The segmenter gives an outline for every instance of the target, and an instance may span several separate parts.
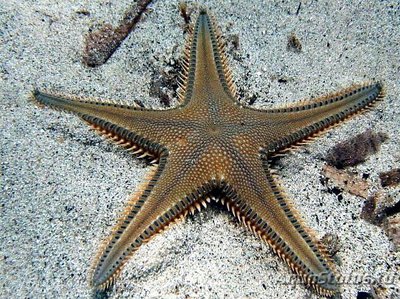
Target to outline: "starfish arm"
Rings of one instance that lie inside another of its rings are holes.
[[[383,98],[384,94],[384,89],[382,83],[368,83],[370,84],[356,85],[338,92],[334,93],[312,100],[302,102],[283,108],[270,109],[265,111],[265,120],[264,125],[269,126],[274,133],[266,138],[268,140],[267,151],[272,153],[278,151],[310,137],[324,130],[332,127],[336,124],[370,107]]]
[[[189,104],[196,107],[206,107],[224,99],[230,102],[236,102],[236,88],[233,81],[232,73],[228,65],[228,60],[225,53],[225,43],[214,18],[210,16],[207,10],[202,9],[199,15],[193,25],[185,46],[184,55],[182,62],[183,71],[180,77],[182,84],[179,93],[179,97],[183,104]]]
[[[213,188],[212,183],[204,184],[200,179],[196,178],[194,173],[177,173],[173,162],[167,162],[167,155],[161,157],[158,167],[154,167],[138,190],[132,197],[127,206],[118,223],[113,230],[109,238],[105,240],[95,259],[90,276],[92,286],[98,289],[105,289],[112,285],[124,265],[138,248],[158,233],[165,229],[170,225],[184,218],[189,211],[193,211],[195,208],[200,209],[200,204],[205,205],[204,198],[210,191]]]
[[[266,161],[263,166],[259,168],[259,172],[244,176],[240,180],[227,178],[223,191],[226,197],[225,202],[234,215],[271,247],[276,254],[285,261],[294,272],[308,285],[324,296],[331,296],[338,291],[335,267],[326,249],[316,238],[310,228],[306,226],[287,197],[274,180],[268,169]]]
[[[124,105],[111,101],[96,101],[74,96],[49,93],[35,90],[33,94],[33,100],[40,105],[48,106],[54,109],[72,113],[80,117],[92,127],[96,132],[109,138],[118,144],[127,148],[137,154],[143,156],[147,155],[154,156],[159,156],[162,144],[167,143],[175,138],[174,134],[166,135],[162,130],[166,124],[172,125],[173,120],[169,119],[167,114],[171,111],[148,110],[140,107]]]

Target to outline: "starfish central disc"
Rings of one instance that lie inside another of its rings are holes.
[[[210,124],[210,125],[206,127],[206,129],[210,136],[216,137],[222,135],[223,133],[223,129],[221,125],[217,124]]]

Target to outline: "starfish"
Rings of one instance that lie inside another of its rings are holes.
[[[124,265],[141,245],[166,228],[212,200],[220,201],[255,234],[270,246],[306,284],[321,295],[332,296],[339,291],[335,266],[327,250],[301,218],[289,199],[280,187],[270,165],[271,158],[281,154],[292,147],[309,142],[322,132],[340,122],[368,109],[384,96],[384,86],[378,82],[370,82],[352,86],[346,89],[314,99],[276,108],[261,110],[244,105],[239,101],[227,60],[222,36],[215,20],[206,9],[200,9],[197,19],[193,22],[186,43],[182,65],[181,83],[178,91],[180,102],[177,107],[166,110],[154,110],[113,101],[88,99],[44,91],[35,90],[32,97],[37,104],[72,113],[80,117],[99,133],[131,151],[140,158],[151,158],[153,163],[147,177],[130,199],[122,216],[97,254],[90,275],[91,285],[96,289],[104,290],[112,285]]]

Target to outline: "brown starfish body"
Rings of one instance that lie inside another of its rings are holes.
[[[34,91],[34,99],[44,105],[76,114],[100,133],[132,151],[140,157],[153,156],[155,163],[145,181],[131,199],[123,215],[96,257],[91,275],[91,283],[95,288],[104,289],[111,285],[123,266],[138,247],[171,224],[216,196],[251,230],[269,245],[305,282],[319,293],[328,296],[338,292],[335,268],[327,251],[303,222],[277,183],[270,169],[268,159],[291,146],[307,141],[320,132],[365,109],[384,96],[381,83],[368,83],[351,87],[342,91],[312,100],[302,102],[281,108],[259,110],[244,106],[237,100],[231,73],[228,67],[220,32],[206,10],[201,10],[186,44],[181,87],[179,94],[181,102],[178,107],[168,110],[153,110],[107,101],[96,101],[38,91]]]

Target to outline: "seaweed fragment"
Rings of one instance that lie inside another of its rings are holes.
[[[383,227],[390,240],[393,242],[396,251],[400,250],[400,214],[396,214],[396,215],[391,216],[386,219],[383,224]]]
[[[379,190],[368,197],[362,209],[361,216],[363,219],[373,224],[380,226],[383,224],[386,218],[396,215],[400,212],[400,201],[395,202],[395,197],[387,193],[382,190]]]
[[[397,186],[400,182],[400,168],[396,168],[398,169],[393,169],[389,171],[380,173],[379,176],[381,182],[381,186],[384,187],[392,187]]]
[[[356,173],[343,170],[335,168],[329,165],[324,165],[323,168],[322,174],[336,186],[336,187],[349,193],[364,198],[368,198],[368,191],[370,188],[368,181],[363,178],[360,178]]]
[[[154,74],[150,84],[149,96],[159,98],[161,103],[165,107],[170,107],[172,102],[173,98],[177,98],[177,93],[176,91],[178,87],[178,81],[180,70],[178,63],[174,63],[174,65],[161,70],[158,74]]]
[[[291,51],[298,53],[300,53],[302,50],[302,45],[299,38],[298,39],[297,35],[293,32],[292,31],[288,38],[287,47],[288,50]]]
[[[96,67],[105,63],[117,49],[123,41],[135,27],[135,26],[139,21],[142,15],[152,0],[139,0],[134,7],[128,9],[119,25],[115,29],[111,24],[106,24],[98,30],[88,33],[85,38],[85,44],[82,58],[82,62],[89,67]]]
[[[329,150],[326,156],[326,160],[328,164],[336,167],[340,169],[349,166],[354,166],[366,160],[368,156],[372,155],[380,150],[380,145],[388,138],[387,134],[380,132],[376,133],[369,129],[368,130],[351,138],[339,143]]]
[[[179,8],[180,14],[184,21],[184,32],[188,32],[190,28],[191,19],[191,15],[193,11],[192,9],[188,8],[188,6],[186,2],[182,1],[180,2],[179,3]]]
[[[326,247],[331,257],[335,257],[337,253],[341,249],[342,245],[338,236],[334,234],[328,233],[324,235],[320,240]]]
[[[400,250],[400,201],[395,202],[394,197],[388,194],[381,190],[371,195],[365,202],[360,216],[365,220],[373,224],[382,228],[388,237],[392,242],[394,244],[395,250]]]

